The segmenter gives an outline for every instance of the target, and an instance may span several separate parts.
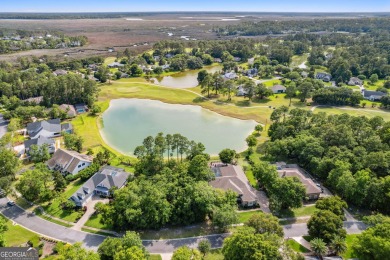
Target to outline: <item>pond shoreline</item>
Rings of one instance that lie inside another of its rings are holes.
[[[114,140],[118,143],[114,145],[110,139],[105,135],[108,133],[104,133],[103,126],[103,118],[105,113],[107,116],[107,112],[113,113],[112,111],[115,107],[112,102],[123,102],[116,104],[118,110],[124,110],[125,108],[129,109],[133,106],[140,109],[137,105],[139,101],[143,105],[150,109],[161,110],[161,111],[165,110],[169,113],[171,111],[178,111],[178,115],[182,114],[189,112],[190,114],[193,113],[198,114],[195,120],[199,120],[204,121],[204,116],[210,120],[210,118],[215,118],[208,123],[212,127],[211,131],[207,132],[207,134],[214,132],[215,133],[221,125],[228,124],[230,129],[224,134],[231,134],[230,139],[227,135],[227,143],[231,142],[231,145],[228,144],[227,147],[221,148],[220,150],[227,148],[232,148],[237,140],[234,137],[236,133],[234,128],[248,128],[251,123],[253,125],[253,129],[251,129],[247,132],[241,134],[245,137],[242,140],[243,146],[239,148],[234,148],[240,153],[244,151],[248,148],[244,140],[248,136],[254,131],[254,126],[258,124],[255,120],[251,119],[245,119],[233,117],[221,114],[217,112],[199,105],[193,104],[185,104],[169,103],[159,100],[155,99],[137,98],[118,98],[109,100],[109,105],[107,109],[97,118],[98,122],[98,126],[99,134],[104,142],[110,147],[114,149],[120,153],[127,156],[134,156],[132,153],[126,152],[118,146],[119,140]],[[194,131],[194,135],[198,137],[196,141],[201,142],[209,149],[217,149],[209,147],[221,146],[221,144],[225,144],[219,137],[213,138],[209,141],[199,140],[199,139],[209,138],[207,135],[199,134],[195,127]],[[187,124],[184,125],[188,127],[177,131],[178,133],[183,134],[182,132],[187,131],[188,138],[191,139],[193,138],[189,137],[193,134],[192,129],[190,130],[191,134],[188,134],[189,129]],[[213,152],[209,152],[211,156],[219,156],[217,151]],[[128,127],[132,125],[136,125],[140,127],[140,124],[133,124],[130,122],[124,125]],[[119,136],[123,133],[120,132],[116,134],[111,136],[111,138]],[[118,128],[118,124],[115,129],[123,129],[122,125]],[[158,123],[154,125],[158,125],[164,128],[164,125]],[[181,120],[182,126],[178,122],[179,128],[184,126]],[[169,131],[167,132],[172,134],[177,130]],[[131,105],[125,102],[136,102]],[[129,138],[136,138],[138,137],[130,136],[129,134]],[[146,138],[146,135],[152,135],[154,134],[147,134],[142,138]],[[235,133],[232,136],[232,130]],[[150,101],[153,103],[146,104]],[[198,126],[198,124],[195,124],[194,127]],[[170,125],[176,126],[174,123]],[[131,130],[135,130],[137,129],[131,128]],[[221,133],[225,130],[221,129]],[[130,134],[135,134],[134,131]],[[166,134],[164,130],[161,131]],[[138,144],[141,145],[142,141]],[[182,111],[186,109],[186,112]],[[206,128],[202,128],[203,131]],[[106,131],[112,131],[112,129]],[[123,131],[121,130],[115,130],[118,131]],[[119,120],[122,122],[124,120]],[[130,140],[125,140],[128,142]],[[228,121],[233,120],[235,121]],[[131,148],[134,149],[135,147]]]

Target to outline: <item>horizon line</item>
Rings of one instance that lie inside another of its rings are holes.
[[[34,14],[80,14],[113,13],[121,14],[132,13],[221,13],[219,12],[228,13],[288,13],[305,14],[309,13],[320,14],[333,14],[348,13],[373,14],[377,13],[386,14],[390,14],[390,11],[369,11],[371,12],[363,11],[298,11],[240,11],[230,11],[232,10],[226,11],[222,10],[216,11],[192,11],[186,10],[188,11],[64,11],[60,12],[54,11],[6,11],[0,12],[0,14],[19,14],[23,13]]]

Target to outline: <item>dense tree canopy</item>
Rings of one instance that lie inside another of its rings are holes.
[[[347,114],[328,116],[324,113],[313,114],[312,112],[299,109],[281,112],[275,110],[271,117],[273,123],[269,130],[269,135],[272,141],[267,144],[267,154],[273,160],[293,160],[308,170],[314,175],[326,181],[326,183],[344,199],[357,205],[384,212],[389,212],[388,204],[390,200],[388,195],[390,178],[390,140],[387,133],[390,126],[390,122],[384,122],[383,118],[379,117],[368,118],[351,116]]]

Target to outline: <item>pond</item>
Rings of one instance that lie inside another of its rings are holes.
[[[197,86],[198,84],[197,78],[199,70],[188,70],[190,71],[181,72],[173,74],[173,75],[154,78],[150,80],[155,84],[156,84],[167,87],[176,88],[192,88]],[[209,66],[207,67],[202,68],[210,73],[212,73],[222,70],[222,66]]]
[[[126,155],[133,155],[133,151],[137,146],[142,145],[143,139],[150,135],[155,136],[160,132],[167,134],[172,134],[179,133],[191,140],[203,143],[206,148],[206,152],[212,155],[217,155],[222,149],[227,148],[234,149],[237,151],[242,151],[246,149],[246,144],[245,139],[254,129],[257,123],[253,120],[242,120],[224,116],[208,110],[204,109],[199,106],[189,105],[168,104],[160,101],[136,99],[118,99],[111,100],[109,109],[102,114],[103,122],[103,126],[101,130],[102,138],[112,147]]]

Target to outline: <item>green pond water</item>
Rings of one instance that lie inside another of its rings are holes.
[[[118,99],[110,101],[110,108],[103,113],[103,125],[101,133],[105,141],[111,146],[121,152],[128,155],[132,155],[135,148],[142,144],[143,139],[150,135],[155,136],[160,132],[167,134],[172,134],[179,133],[191,140],[203,143],[206,148],[206,152],[212,155],[217,155],[222,149],[227,148],[243,151],[246,147],[245,139],[253,130],[257,123],[253,120],[242,120],[220,115],[214,112],[204,109],[199,106],[168,104],[160,101],[136,99]]]
[[[163,86],[174,88],[192,88],[197,86],[198,84],[197,78],[199,70],[190,70],[188,71],[182,72],[174,74],[170,76],[159,77],[157,78],[152,78],[151,81],[155,84],[157,84]],[[209,73],[213,73],[217,71],[221,71],[222,70],[222,66],[207,66],[209,67],[204,67],[204,70],[208,71]]]

